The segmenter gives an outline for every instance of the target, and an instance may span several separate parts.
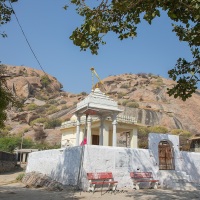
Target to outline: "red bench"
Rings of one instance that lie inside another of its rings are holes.
[[[130,172],[130,176],[133,180],[134,189],[138,190],[140,188],[139,185],[142,182],[150,182],[151,184],[150,183],[150,188],[157,189],[158,184],[159,180],[154,180],[153,177],[152,172]]]
[[[109,190],[113,189],[111,190],[115,191],[117,186],[118,181],[114,181],[113,177],[112,172],[100,172],[96,173],[87,173],[87,179],[89,180],[89,184],[90,184],[88,189],[89,193],[91,191],[93,191],[94,193],[96,185],[102,185],[103,188],[103,185],[108,185],[108,190]]]

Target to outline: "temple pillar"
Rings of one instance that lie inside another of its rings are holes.
[[[109,146],[109,125],[108,124],[104,122],[103,131],[103,146]]]
[[[79,146],[80,130],[80,116],[77,115],[77,119],[76,130],[76,146]]]
[[[104,129],[104,124],[105,118],[101,116],[100,119],[100,123],[99,136],[99,145],[103,145],[103,137],[104,139],[103,135]]]
[[[84,129],[80,130],[80,138],[79,142],[81,143],[83,141],[84,137]]]
[[[116,129],[117,123],[117,113],[114,113],[112,117],[113,132],[112,145],[114,147],[118,146],[117,145],[117,127]]]
[[[138,134],[136,126],[135,129],[134,127],[130,133],[130,147],[133,148],[138,148]]]
[[[92,117],[88,116],[87,123],[87,144],[90,145],[91,145],[91,118]]]

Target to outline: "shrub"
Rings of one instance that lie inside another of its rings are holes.
[[[128,107],[134,108],[138,108],[139,106],[140,105],[136,102],[129,102],[125,105]]]
[[[148,137],[149,131],[147,127],[139,127],[138,130],[138,137],[145,137],[143,136]]]
[[[11,129],[12,131],[12,127],[8,126],[6,126],[6,127],[0,130],[0,137],[4,137],[8,134]]]
[[[54,99],[51,99],[47,102],[50,104],[56,104],[58,102]]]
[[[149,132],[154,133],[168,133],[168,129],[166,127],[158,126],[155,126],[147,128],[149,129]]]
[[[57,108],[53,108],[55,109],[51,109],[47,111],[47,114],[50,115],[59,111],[59,109]]]
[[[63,105],[61,108],[61,110],[69,109],[68,108],[68,106],[67,105]]]
[[[87,94],[86,92],[81,92],[80,94],[84,96],[88,95]]]
[[[41,75],[41,83],[43,87],[47,87],[51,82],[51,81],[47,75],[43,75],[42,77]]]
[[[122,103],[123,106],[126,106],[127,104],[128,102],[129,104],[130,100],[124,100]]]
[[[62,100],[61,99],[60,104],[66,104],[67,102],[68,101]]]
[[[22,181],[22,180],[25,175],[25,173],[20,173],[16,178],[17,181]]]
[[[49,119],[45,118],[38,118],[30,122],[31,127],[32,126],[36,123],[43,123],[47,121]]]
[[[125,93],[121,92],[118,93],[118,98],[121,98],[126,95]]]
[[[48,129],[54,128],[60,126],[62,122],[60,119],[50,119],[46,121],[45,124],[45,128]]]
[[[190,137],[192,135],[189,131],[181,129],[175,129],[171,130],[171,133],[175,135],[180,135],[186,137]]]
[[[129,88],[129,85],[125,84],[123,84],[119,87],[121,88],[125,88],[125,89]]]
[[[36,112],[39,113],[45,113],[45,109],[46,110],[44,106],[40,106],[36,108]]]
[[[0,151],[13,152],[15,148],[20,148],[22,139],[21,137],[17,136],[9,137],[8,136],[0,138]],[[23,148],[32,148],[33,146],[34,145],[32,140],[24,138],[23,141]]]
[[[35,110],[38,106],[36,104],[32,103],[28,105],[27,104],[27,109],[28,111]]]

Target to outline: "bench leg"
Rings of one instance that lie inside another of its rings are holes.
[[[117,187],[117,184],[113,183],[115,184],[110,183],[108,186],[108,190],[110,190],[115,191]]]
[[[150,187],[150,188],[155,189],[159,188],[158,187],[158,183],[156,182],[151,182]]]
[[[94,194],[95,188],[95,184],[90,184],[89,189],[88,187],[88,192],[92,191]]]
[[[138,183],[134,183],[133,185],[133,189],[139,190],[140,188]]]

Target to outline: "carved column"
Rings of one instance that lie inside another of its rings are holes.
[[[76,146],[79,146],[80,130],[80,116],[78,115],[76,115],[77,117],[76,131]]]

